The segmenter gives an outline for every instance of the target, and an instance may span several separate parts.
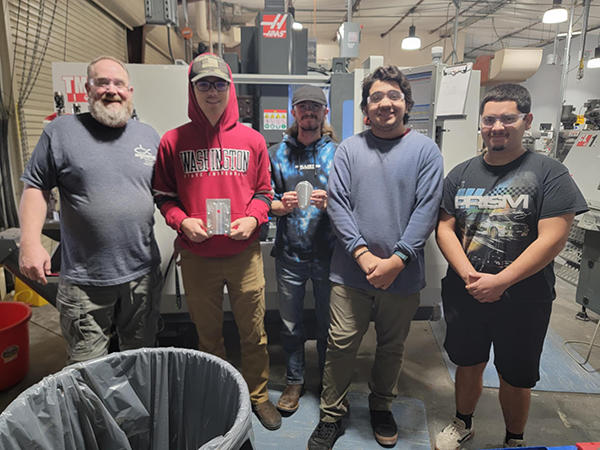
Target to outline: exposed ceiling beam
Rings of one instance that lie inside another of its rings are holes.
[[[466,28],[475,23],[488,17],[501,9],[508,4],[513,2],[511,0],[502,0],[492,3],[487,2],[486,1],[487,5],[482,11],[478,11],[473,15],[469,17],[464,21],[459,24],[461,30]],[[450,37],[450,34],[446,34],[441,36],[442,40],[444,38]]]
[[[353,1],[352,12],[353,13],[357,11],[361,2],[361,0],[347,0],[349,1]],[[348,12],[346,12],[344,16],[340,25],[346,22],[348,18]],[[336,41],[337,37],[337,31],[336,29],[336,35],[335,33],[331,41]]]
[[[483,14],[480,16],[472,16],[466,19],[466,20],[459,24],[460,27],[458,31],[461,31],[477,22],[486,18],[492,14],[499,10],[511,2],[513,0],[502,0],[495,3],[485,2],[489,5],[482,11],[478,11],[477,14]],[[425,50],[435,45],[444,39],[450,37],[450,35],[441,35],[440,39],[421,48],[419,51]]]
[[[541,47],[545,46],[554,42],[554,38],[550,39],[549,39],[541,41],[535,44],[528,45],[527,47]],[[588,26],[587,31],[587,33],[600,29],[600,24],[596,24],[598,25]],[[563,37],[559,37],[559,40],[565,39],[567,37],[565,36],[561,36]]]
[[[429,34],[432,34],[439,30],[449,23],[455,20],[454,16],[435,29],[429,31]],[[478,0],[470,6],[465,9],[461,12],[460,11],[459,15],[463,15],[483,0]]]
[[[536,21],[529,25],[513,32],[504,35],[499,37],[497,40],[491,43],[479,46],[479,47],[474,48],[467,52],[465,52],[464,56],[468,56],[470,54],[474,52],[482,49],[486,47],[492,46],[497,43],[502,41],[504,39],[509,38],[529,29],[534,26],[542,22],[543,21]]]
[[[382,39],[383,38],[396,28],[401,22],[411,14],[415,12],[418,6],[422,4],[425,0],[419,0],[415,5],[410,8],[408,12],[403,15],[390,29],[380,35]]]

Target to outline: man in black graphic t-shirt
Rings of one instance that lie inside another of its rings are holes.
[[[555,295],[553,261],[564,246],[575,215],[587,211],[587,204],[565,166],[553,159],[525,150],[521,144],[524,131],[530,128],[532,120],[530,95],[524,87],[514,84],[504,84],[494,88],[485,95],[481,105],[481,132],[489,152],[458,165],[447,175],[437,231],[437,242],[449,264],[447,276],[442,280],[442,294],[447,331],[445,346],[451,360],[458,366],[456,374],[456,418],[436,437],[436,450],[455,450],[473,436],[473,414],[482,390],[482,379],[492,342],[494,346],[494,362],[500,378],[500,399],[506,427],[504,447],[521,447],[530,403],[530,390],[539,381],[539,362]]]

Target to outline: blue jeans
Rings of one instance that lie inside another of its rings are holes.
[[[330,312],[329,308],[330,290],[329,271],[330,261],[325,261],[302,263],[289,262],[276,257],[276,269],[279,304],[279,309],[283,324],[281,335],[287,366],[287,384],[294,385],[304,384],[305,372],[305,354],[306,330],[303,322],[305,289],[307,280],[312,279],[315,301],[315,310],[317,325],[317,346],[320,378],[322,379],[324,369],[330,320]]]

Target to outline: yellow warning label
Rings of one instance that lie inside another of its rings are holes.
[[[263,129],[268,130],[287,130],[287,110],[263,110]]]

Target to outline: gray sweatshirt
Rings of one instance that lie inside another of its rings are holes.
[[[368,130],[342,141],[336,152],[329,181],[328,213],[338,240],[334,250],[330,275],[331,281],[355,288],[374,289],[367,280],[365,274],[351,256],[357,246],[366,245],[373,254],[381,258],[388,258],[398,250],[410,256],[411,261],[386,291],[408,296],[425,288],[424,246],[436,224],[443,191],[443,160],[439,149],[431,139],[412,130],[399,139],[389,140],[377,138]]]

